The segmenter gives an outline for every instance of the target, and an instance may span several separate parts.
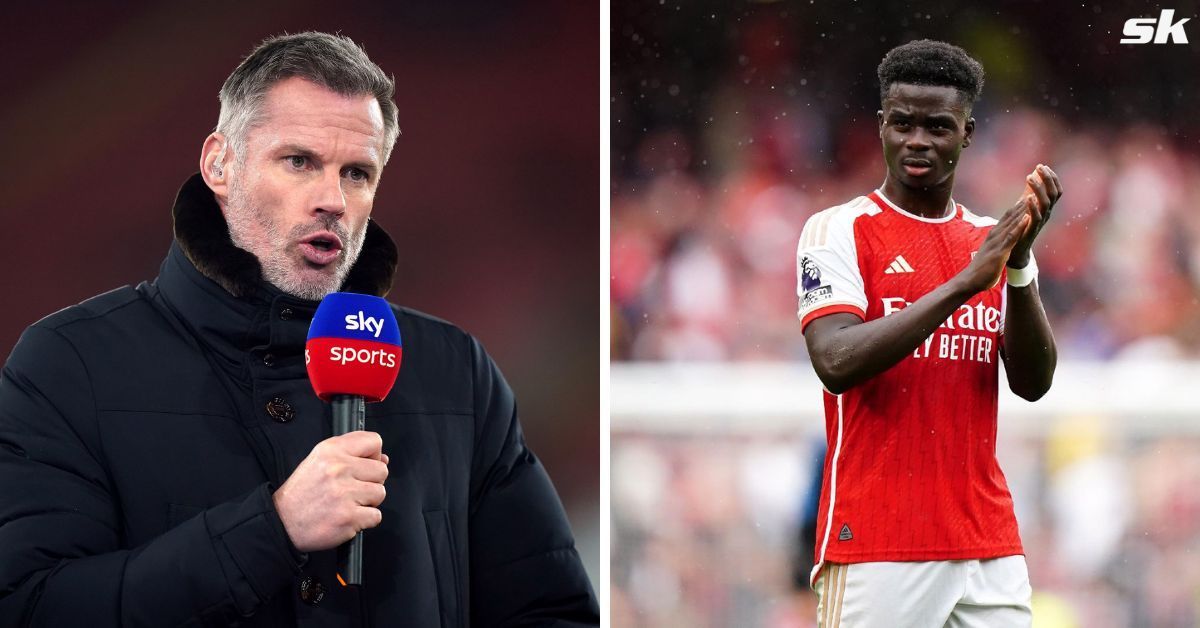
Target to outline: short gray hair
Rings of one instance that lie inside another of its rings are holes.
[[[346,36],[311,31],[291,35],[285,34],[266,39],[246,57],[226,80],[219,92],[221,107],[216,130],[224,134],[228,145],[233,147],[234,155],[244,157],[245,136],[260,120],[262,102],[270,88],[279,81],[293,77],[303,78],[344,96],[374,95],[382,112],[385,134],[382,161],[387,162],[399,133],[397,109],[393,100],[395,81],[369,58],[361,46]]]

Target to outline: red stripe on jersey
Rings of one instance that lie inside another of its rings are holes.
[[[801,319],[802,333],[809,323],[818,318],[838,313],[849,313],[854,314],[865,321],[866,315],[861,308],[853,305],[845,304],[834,304],[812,311]]]

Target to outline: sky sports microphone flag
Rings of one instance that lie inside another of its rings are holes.
[[[323,400],[331,403],[332,434],[338,436],[365,428],[365,402],[381,401],[392,389],[400,366],[402,351],[399,329],[390,305],[382,298],[362,294],[335,292],[326,296],[318,306],[310,326],[306,347],[306,365],[314,392]],[[360,530],[352,539],[338,549],[336,578],[344,586],[362,586],[363,534]]]
[[[336,292],[328,295],[321,301],[312,320],[306,345],[306,366],[315,392],[322,400],[331,401],[334,395],[353,395],[363,397],[366,402],[380,401],[387,396],[393,386],[401,364],[402,344],[399,330],[391,306],[383,298],[353,293]]]

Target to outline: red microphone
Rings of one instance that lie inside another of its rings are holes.
[[[391,307],[383,298],[360,294],[336,292],[326,296],[318,306],[309,329],[305,353],[306,365],[311,382],[318,397],[332,404],[333,436],[365,429],[365,402],[377,402],[385,398],[393,386],[400,367],[402,352],[401,336]],[[344,585],[361,585],[363,535],[360,530],[353,539],[339,549],[337,579]]]

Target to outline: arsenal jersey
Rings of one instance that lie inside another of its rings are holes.
[[[818,519],[813,582],[825,562],[918,561],[992,558],[1023,553],[1009,491],[995,456],[999,349],[1004,327],[1005,280],[972,297],[894,367],[838,395],[823,392],[828,448]],[[953,210],[946,218],[930,219],[911,214],[892,203],[879,191],[811,216],[802,231],[797,254],[799,316],[803,330],[815,318],[841,312],[853,313],[867,322],[894,314],[952,278],[969,264],[996,220],[975,215],[951,200]]]

